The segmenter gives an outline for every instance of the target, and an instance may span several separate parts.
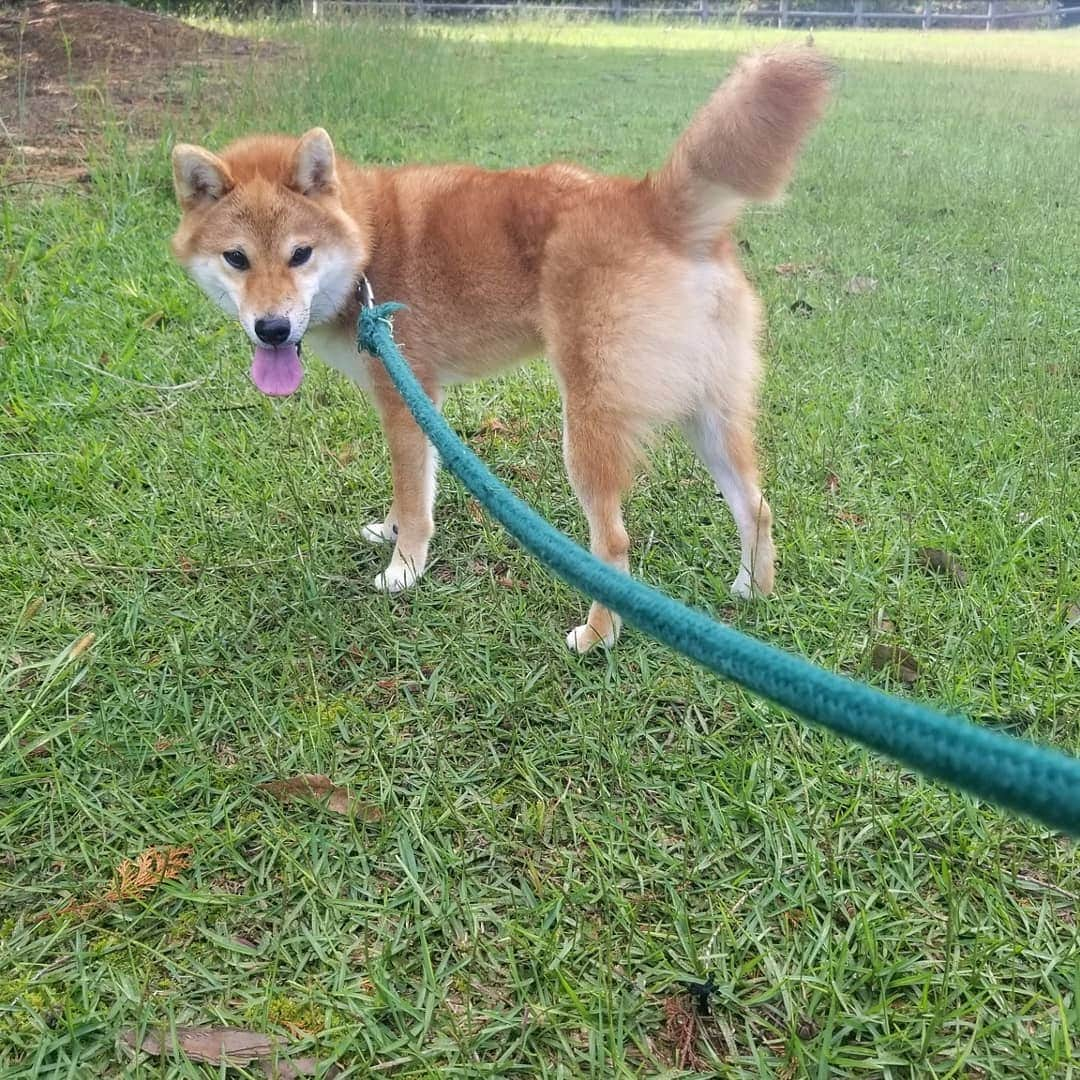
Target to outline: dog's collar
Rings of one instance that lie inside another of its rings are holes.
[[[375,306],[374,294],[368,278],[364,274],[360,274],[357,283],[357,289],[362,308],[370,308]]]

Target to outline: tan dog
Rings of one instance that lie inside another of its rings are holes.
[[[768,53],[743,62],[691,122],[662,169],[639,180],[602,176],[564,163],[495,173],[467,166],[361,168],[336,157],[327,132],[316,128],[300,138],[251,136],[217,155],[182,144],[173,151],[174,180],[183,218],[172,243],[175,255],[212,299],[241,322],[255,346],[251,377],[267,393],[290,394],[303,378],[298,349],[305,333],[321,357],[372,392],[391,453],[393,499],[386,519],[363,530],[366,539],[395,544],[392,557],[375,585],[392,593],[408,587],[424,572],[432,530],[437,458],[377,363],[354,349],[359,279],[365,274],[377,298],[409,305],[396,319],[396,335],[420,382],[437,403],[448,383],[485,376],[545,352],[557,378],[564,405],[564,453],[570,479],[587,516],[593,553],[626,571],[629,543],[620,508],[645,437],[663,424],[679,423],[731,508],[741,540],[741,564],[731,590],[740,598],[769,593],[774,583],[771,512],[759,488],[753,433],[758,377],[759,303],[738,264],[728,230],[744,203],[779,196],[792,171],[802,140],[823,111],[829,90],[830,64],[809,48]],[[596,602],[566,641],[576,652],[615,643],[620,617]]]

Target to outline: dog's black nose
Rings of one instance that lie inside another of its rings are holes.
[[[290,321],[287,317],[275,316],[269,316],[255,320],[254,327],[256,336],[264,343],[269,346],[280,346],[289,338],[291,331]]]

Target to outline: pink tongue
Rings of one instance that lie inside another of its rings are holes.
[[[256,347],[251,367],[251,378],[258,389],[266,394],[276,396],[286,396],[292,394],[299,386],[304,375],[296,345],[277,348]]]

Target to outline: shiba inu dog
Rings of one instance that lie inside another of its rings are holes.
[[[804,138],[822,114],[829,92],[831,65],[810,47],[765,53],[742,62],[692,120],[661,169],[640,179],[603,176],[567,163],[495,172],[468,166],[361,167],[336,156],[329,135],[318,127],[298,139],[276,135],[244,138],[216,155],[193,145],[176,145],[171,159],[182,219],[173,240],[173,253],[213,301],[239,320],[255,348],[250,377],[266,394],[292,394],[302,381],[301,341],[371,393],[390,449],[393,495],[386,518],[363,529],[366,539],[394,546],[376,587],[393,593],[411,586],[424,572],[432,533],[437,458],[377,362],[355,350],[359,282],[368,281],[377,298],[408,305],[395,319],[395,333],[418,379],[437,403],[448,383],[486,376],[544,352],[563,395],[565,465],[589,525],[592,552],[626,571],[629,542],[620,507],[647,434],[664,425],[679,424],[731,509],[740,535],[740,563],[731,591],[742,598],[771,592],[775,572],[770,509],[759,487],[753,431],[757,398],[759,303],[738,264],[729,229],[744,204],[779,197],[790,176]],[[577,652],[616,642],[620,617],[596,602],[566,641]]]

